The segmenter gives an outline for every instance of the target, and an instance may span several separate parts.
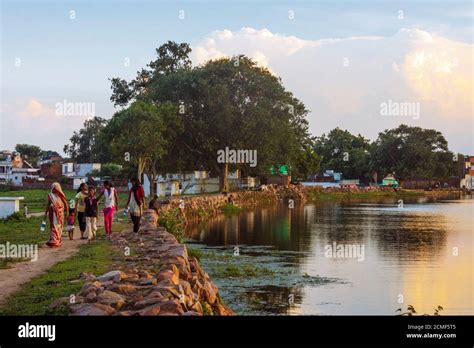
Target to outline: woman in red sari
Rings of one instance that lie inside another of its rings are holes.
[[[50,229],[50,238],[46,244],[50,247],[60,247],[62,243],[62,236],[64,220],[64,210],[67,216],[69,214],[67,201],[65,196],[59,183],[56,182],[52,184],[51,192],[48,195],[48,204],[46,208],[45,215],[45,219],[47,215],[49,215]]]

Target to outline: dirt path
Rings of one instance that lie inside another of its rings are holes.
[[[71,242],[68,238],[63,237],[63,245],[59,248],[54,248],[44,247],[38,248],[38,260],[34,262],[28,261],[14,263],[11,268],[0,270],[0,304],[4,302],[7,297],[18,290],[33,278],[44,273],[54,265],[59,262],[64,260],[72,256],[78,252],[80,245],[87,243],[87,240],[81,240],[77,238]]]
[[[0,269],[0,305],[4,302],[8,296],[17,291],[25,284],[33,278],[38,276],[44,273],[57,263],[75,255],[79,251],[79,247],[88,241],[80,239],[80,231],[76,225],[75,236],[73,241],[63,234],[63,245],[59,248],[49,248],[44,244],[39,244],[38,253],[38,258],[36,262],[26,261],[13,263],[11,268],[4,269]],[[103,216],[99,216],[97,227],[100,228],[104,226]]]

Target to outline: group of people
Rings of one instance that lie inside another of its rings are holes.
[[[118,197],[117,190],[110,181],[105,180],[98,196],[96,187],[82,183],[78,189],[73,202],[70,207],[60,185],[56,182],[52,184],[52,188],[48,196],[48,200],[45,212],[45,219],[49,216],[50,230],[50,237],[46,244],[50,247],[60,247],[62,243],[62,237],[64,225],[64,218],[66,215],[67,225],[66,229],[70,240],[74,240],[74,234],[76,219],[78,224],[81,235],[80,239],[88,239],[89,243],[96,239],[97,231],[97,223],[99,212],[99,206],[103,196],[103,210],[105,233],[105,237],[109,238],[112,232],[112,226],[114,214],[119,209],[118,204]],[[125,211],[130,213],[131,219],[133,223],[133,232],[138,233],[140,226],[140,222],[143,212],[145,195],[144,190],[138,178],[132,178],[127,202],[125,206]]]

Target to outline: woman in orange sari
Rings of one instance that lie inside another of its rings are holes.
[[[59,183],[56,182],[52,184],[51,192],[48,195],[48,204],[46,208],[45,215],[45,219],[47,215],[49,215],[50,229],[50,236],[48,242],[45,244],[52,248],[55,247],[60,247],[62,243],[62,236],[64,220],[64,210],[67,216],[69,214],[67,201],[65,196]]]

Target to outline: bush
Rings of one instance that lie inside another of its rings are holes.
[[[169,210],[161,212],[158,220],[158,224],[166,229],[169,233],[173,234],[180,243],[184,242],[184,237],[185,223],[184,219],[179,208],[174,208]]]

